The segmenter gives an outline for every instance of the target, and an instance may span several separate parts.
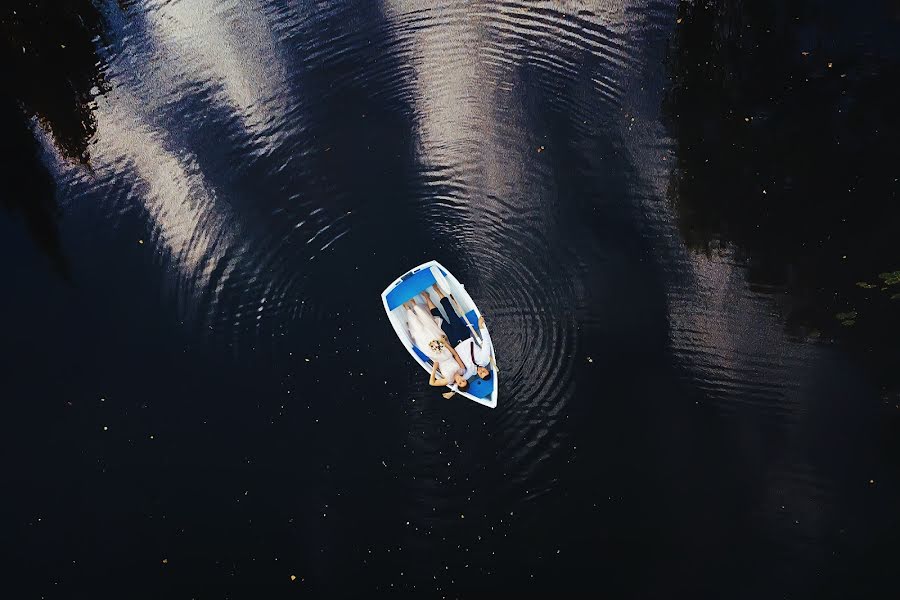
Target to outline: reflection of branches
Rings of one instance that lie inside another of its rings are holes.
[[[0,24],[0,31],[3,42],[3,59],[4,73],[8,79],[4,86],[15,95],[28,114],[37,116],[44,127],[50,131],[61,153],[68,158],[86,163],[88,159],[87,145],[95,129],[92,107],[93,97],[107,87],[97,66],[98,60],[94,39],[103,32],[101,16],[90,0],[76,0],[60,3],[49,0],[13,0],[6,4]]]
[[[0,93],[0,117],[3,127],[1,143],[4,149],[5,191],[2,202],[5,208],[22,216],[33,238],[50,258],[56,270],[68,278],[68,269],[63,255],[56,222],[55,189],[54,181],[42,163],[29,120],[33,115],[51,135],[60,153],[67,158],[87,165],[89,141],[95,132],[92,98],[107,88],[98,67],[98,59],[94,39],[103,32],[100,14],[89,0],[75,0],[59,3],[48,0],[12,0],[5,4],[0,21],[0,65],[6,80]]]
[[[684,237],[691,247],[708,250],[721,243],[731,243],[748,255],[755,268],[750,277],[767,282],[788,282],[802,318],[818,327],[840,327],[832,315],[861,302],[864,289],[854,284],[900,265],[896,243],[900,213],[895,166],[887,146],[900,132],[900,90],[895,84],[900,72],[900,42],[900,27],[881,14],[863,14],[845,4],[804,1],[795,3],[714,0],[682,3],[670,53],[671,85],[665,108],[676,143],[676,167],[670,189]],[[878,326],[882,336],[889,321],[899,329],[896,306],[869,293],[868,311],[881,311]],[[853,26],[858,23],[888,23],[874,33],[869,26]],[[860,313],[860,326],[868,314]]]

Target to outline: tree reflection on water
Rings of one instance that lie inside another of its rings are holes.
[[[59,237],[55,199],[55,182],[40,159],[40,148],[30,124],[33,118],[50,135],[59,154],[66,159],[89,164],[89,142],[95,131],[94,98],[109,87],[104,81],[97,52],[97,39],[102,33],[102,17],[90,0],[75,0],[67,2],[12,0],[3,7],[0,19],[0,38],[2,42],[2,66],[6,80],[0,93],[0,114],[4,160],[4,182],[7,189],[2,201],[4,208],[21,216],[35,241],[49,257],[56,270],[68,278],[68,272]]]
[[[715,0],[704,2],[681,2],[669,57],[672,82],[664,110],[676,143],[676,168],[669,190],[688,247],[708,253],[725,246],[736,249],[749,264],[751,282],[784,287],[789,329],[800,335],[842,337],[888,371],[899,360],[897,338],[900,333],[900,285],[890,285],[889,273],[900,268],[900,253],[896,242],[900,227],[899,172],[894,149],[900,126],[900,87],[900,17],[877,2],[863,9],[840,2],[744,2],[740,0]],[[856,312],[854,319],[836,317]]]

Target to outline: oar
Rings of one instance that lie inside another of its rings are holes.
[[[499,372],[499,368],[497,367],[493,351],[491,347],[490,362],[496,372]],[[483,316],[479,316],[479,331],[482,326],[484,321]]]

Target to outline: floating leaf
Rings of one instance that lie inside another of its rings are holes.
[[[868,282],[858,281],[860,282],[856,282],[856,286],[857,286],[864,289],[873,289],[879,286],[876,285],[867,283]]]
[[[858,315],[857,311],[853,310],[853,311],[835,314],[835,318],[841,321],[853,320],[856,319]]]
[[[900,293],[896,293],[898,294],[894,294],[889,298],[892,300],[896,300],[900,299]]]
[[[854,325],[856,321],[851,319],[849,320],[845,320],[840,323],[844,326],[852,326]]]
[[[900,271],[895,271],[893,272],[887,272],[881,273],[877,276],[884,281],[886,285],[893,285],[900,284]]]

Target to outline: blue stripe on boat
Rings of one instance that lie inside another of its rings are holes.
[[[386,299],[388,310],[393,310],[404,303],[428,288],[435,283],[435,279],[431,272],[430,268],[424,268],[418,271],[404,275],[402,281],[392,290],[387,294]]]
[[[471,323],[477,332],[478,329],[478,316],[475,309],[468,311],[465,316],[467,320]]]
[[[412,347],[417,356],[425,363],[430,365],[431,361],[419,348],[414,345]]]

